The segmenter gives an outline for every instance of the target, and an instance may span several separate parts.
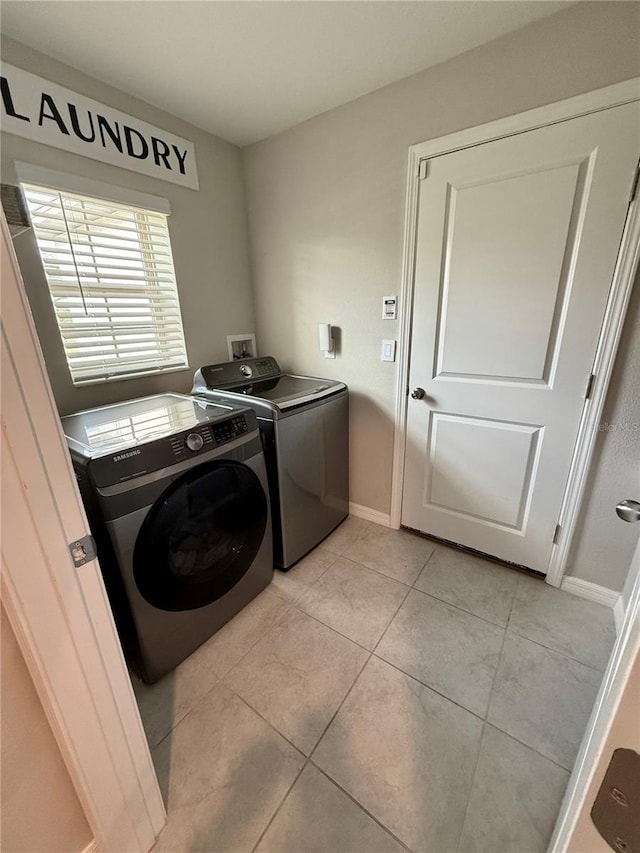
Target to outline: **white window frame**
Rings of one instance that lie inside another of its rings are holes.
[[[98,202],[137,208],[167,217],[172,212],[167,199],[125,188],[113,186],[79,176],[52,170],[17,161],[14,165],[20,184],[44,188],[60,192],[85,196]],[[67,362],[71,379],[75,387],[86,385],[102,384],[115,381],[189,370],[188,354],[184,332],[178,288],[174,273],[175,293],[182,337],[181,343],[184,356],[184,363],[174,364],[157,364],[143,370],[119,371],[115,361],[115,373],[97,376],[78,376],[74,371],[71,362]],[[56,311],[56,321],[64,342],[64,335]]]

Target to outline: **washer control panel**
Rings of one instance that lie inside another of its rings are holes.
[[[248,426],[246,418],[244,414],[233,417],[219,424],[213,425],[213,436],[217,446],[245,434],[248,430]]]
[[[199,393],[203,387],[214,389],[232,388],[242,384],[249,380],[256,381],[266,379],[277,378],[282,373],[276,359],[268,355],[267,357],[258,357],[212,365],[203,366],[195,375],[193,393]]]

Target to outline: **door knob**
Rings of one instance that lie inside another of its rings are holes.
[[[629,499],[621,500],[616,507],[616,513],[623,521],[632,523],[640,521],[640,502]]]
[[[416,387],[411,393],[411,397],[414,399],[423,399],[425,396],[425,390],[419,387]]]

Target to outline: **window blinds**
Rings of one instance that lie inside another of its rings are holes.
[[[166,216],[157,212],[31,185],[22,184],[29,209],[69,367],[74,384],[91,383],[187,367],[186,351]]]

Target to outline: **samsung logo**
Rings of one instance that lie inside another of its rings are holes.
[[[113,462],[117,462],[140,455],[141,451],[138,449],[115,455],[113,458]]]

